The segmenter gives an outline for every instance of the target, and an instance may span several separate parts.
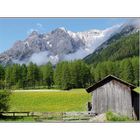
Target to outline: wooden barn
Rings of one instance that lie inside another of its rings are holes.
[[[108,111],[111,111],[117,113],[121,115],[127,116],[130,118],[137,118],[139,121],[139,116],[140,116],[139,112],[140,107],[139,103],[140,99],[140,94],[134,91],[133,89],[136,88],[135,86],[120,79],[112,75],[110,75],[106,77],[105,78],[94,85],[86,89],[87,92],[92,94],[91,112],[98,114],[104,113]]]

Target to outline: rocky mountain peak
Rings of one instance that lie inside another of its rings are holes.
[[[34,36],[38,36],[39,33],[36,31],[32,31],[30,35],[28,36],[30,37]]]
[[[94,29],[82,32],[73,32],[68,30],[63,27],[57,28],[54,30],[48,33],[44,33],[42,34],[36,31],[33,31],[26,39],[21,41],[21,40],[15,42],[11,48],[0,55],[0,63],[5,65],[6,64],[17,63],[24,64],[22,63],[28,64],[30,61],[39,65],[48,63],[49,61],[54,64],[54,65],[60,61],[67,60],[82,59],[100,48],[106,47],[109,42],[113,41],[117,38],[128,34],[133,33],[139,29],[140,21],[138,20],[139,21],[135,21],[128,23],[126,23],[122,25],[118,25],[108,28],[104,30],[100,30]]]

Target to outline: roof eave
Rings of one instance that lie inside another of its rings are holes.
[[[97,85],[101,83],[105,80],[109,81],[108,82],[114,79],[128,86],[129,87],[131,88],[129,89],[133,89],[137,87],[121,79],[119,79],[119,78],[112,75],[109,75],[107,76],[106,77],[95,84],[87,88],[86,89],[87,92],[89,93],[95,90],[100,86]],[[103,85],[105,84],[101,84],[101,86]]]

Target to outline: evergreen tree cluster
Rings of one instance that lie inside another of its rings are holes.
[[[50,88],[53,82],[52,80],[53,74],[53,68],[51,63],[46,64],[48,65],[42,66],[37,66],[36,64],[30,63],[27,67],[25,64],[21,65],[17,64],[12,64],[14,65],[4,67],[0,66],[0,82],[1,80],[0,87],[1,89],[8,88],[8,89],[13,88],[17,89],[20,88],[24,89],[25,88],[36,88],[38,86],[42,86],[44,85],[49,87]]]
[[[133,84],[137,86],[139,85],[139,57],[133,57],[131,58],[127,58],[120,61],[106,61],[99,63],[96,65],[92,65],[91,68],[91,73],[94,84],[95,83],[102,79],[106,76],[110,74],[115,75],[115,76],[121,78],[119,79],[125,80],[125,81]]]
[[[106,76],[110,74],[114,75],[122,79],[135,85],[139,85],[139,57],[130,57],[132,58],[127,58],[122,60],[114,61],[106,61],[96,64],[87,65],[84,61],[80,60],[70,61],[72,62],[65,61],[58,63],[54,68],[51,63],[45,64],[47,65],[37,66],[36,64],[30,63],[27,67],[24,63],[23,65],[16,64],[9,66],[4,67],[0,65],[0,89],[18,89],[22,89],[29,88],[27,89],[36,88],[51,88],[53,87],[62,89],[83,88],[88,87],[88,86],[97,82],[102,79]]]
[[[30,63],[30,64],[26,66],[25,64],[21,65],[17,64],[12,64],[14,65],[4,67],[0,66],[0,89],[5,89],[3,88],[12,89],[10,88],[15,89],[23,88],[21,89],[30,88],[41,88],[39,87],[46,88],[46,85],[49,89],[50,88],[53,86],[55,86],[62,89],[68,89],[75,88],[86,87],[87,84],[88,86],[90,81],[89,79],[91,78],[90,73],[90,69],[88,65],[86,64],[81,60],[76,60],[78,61],[68,62],[61,62],[57,64],[55,68],[53,67],[51,63],[45,64],[47,65],[37,66],[36,64]]]
[[[81,60],[75,60],[77,61],[67,62],[60,62],[56,67],[54,74],[54,81],[56,85],[58,85],[59,88],[64,89],[79,88],[83,88],[89,85],[91,81],[90,67],[85,63]]]

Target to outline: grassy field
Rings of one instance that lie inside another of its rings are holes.
[[[24,90],[18,91],[14,91],[12,95],[11,94],[10,106],[10,110],[8,111],[23,111],[42,112],[59,112],[78,111],[86,111],[87,109],[87,102],[91,100],[91,95],[86,92],[85,89],[72,89],[74,90],[65,91],[57,90],[51,91],[53,90],[35,91],[22,91]]]
[[[140,87],[138,87],[133,90],[139,93],[140,93]]]

